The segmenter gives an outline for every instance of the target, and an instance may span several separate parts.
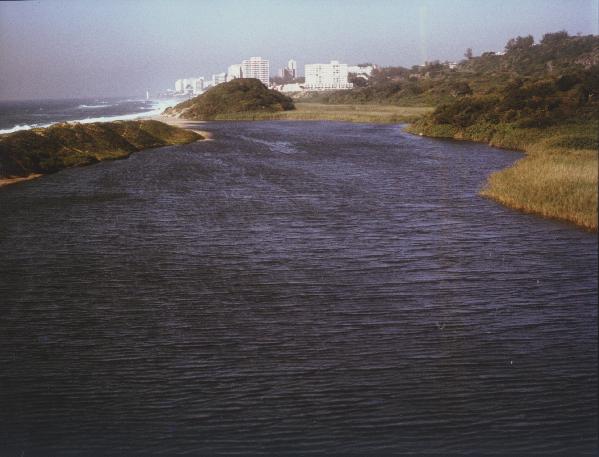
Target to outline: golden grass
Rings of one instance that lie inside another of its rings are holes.
[[[597,151],[584,150],[556,153],[556,150],[547,149],[540,153],[540,145],[534,145],[530,148],[537,151],[518,161],[511,167],[491,175],[480,194],[497,201],[509,207],[551,218],[562,219],[592,230],[598,230],[598,160]]]
[[[568,221],[588,229],[597,231],[598,225],[598,141],[599,123],[595,121],[582,121],[543,128],[519,128],[510,124],[478,124],[462,130],[450,125],[442,125],[417,123],[406,129],[412,133],[421,133],[428,136],[452,138],[486,142],[493,146],[523,151],[527,155],[507,169],[492,174],[479,194],[512,208],[546,217]]]
[[[235,113],[217,116],[215,120],[295,120],[300,121],[319,120],[372,123],[392,123],[411,122],[434,109],[429,107],[404,107],[388,105],[334,105],[315,103],[296,103],[296,110],[264,113],[260,112],[253,112]]]

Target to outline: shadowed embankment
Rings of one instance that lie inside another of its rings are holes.
[[[58,124],[49,127],[16,132],[0,136],[0,186],[6,185],[59,171],[71,167],[88,165],[102,161],[126,158],[133,153],[145,149],[193,142],[205,137],[191,130],[181,128],[154,120],[141,120],[139,121],[118,121],[105,123],[75,124],[66,123]]]

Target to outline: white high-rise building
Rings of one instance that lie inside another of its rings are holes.
[[[204,77],[193,77],[189,78],[178,79],[175,83],[175,92],[184,93],[182,92],[195,93],[199,93],[203,91],[205,84]]]
[[[331,64],[305,64],[305,88],[308,90],[330,90],[351,89],[354,85],[348,82],[348,68],[347,64],[341,64],[337,61],[331,61]]]
[[[213,73],[212,80],[213,86],[226,82],[226,73],[222,72],[224,73],[214,74]]]
[[[233,64],[228,67],[227,76],[227,81],[232,81],[230,80],[241,78],[243,77],[242,70],[242,65],[240,64]]]
[[[297,63],[295,60],[291,59],[288,62],[287,69],[290,75],[294,78],[298,77],[297,76]]]
[[[194,93],[199,93],[203,91],[204,87],[204,77],[198,77],[200,78],[196,78],[194,84]]]
[[[191,93],[195,91],[195,87],[197,79],[198,78],[183,78],[185,79],[178,80],[176,84],[176,90],[180,92],[182,92]]]
[[[267,86],[269,85],[269,78],[270,72],[269,65],[269,61],[261,58],[262,57],[252,57],[248,60],[243,60],[241,67],[242,74],[243,78],[254,78],[258,79]]]

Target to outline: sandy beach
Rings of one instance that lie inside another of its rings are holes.
[[[161,115],[151,117],[148,119],[159,121],[176,127],[188,129],[193,131],[203,136],[205,140],[212,140],[213,136],[211,132],[208,132],[200,129],[203,124],[205,124],[205,121],[195,121],[183,119],[176,117]]]
[[[12,184],[18,183],[18,182],[30,180],[43,176],[42,174],[41,174],[34,173],[27,176],[20,177],[16,177],[0,178],[0,187],[1,187]]]

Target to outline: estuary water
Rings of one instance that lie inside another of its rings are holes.
[[[597,236],[572,226],[513,211],[476,195],[489,173],[510,165],[521,155],[476,144],[433,140],[405,134],[400,126],[314,122],[205,123],[215,140],[139,152],[124,160],[75,169],[0,189],[0,456],[265,455],[405,455],[410,454],[597,455]]]

